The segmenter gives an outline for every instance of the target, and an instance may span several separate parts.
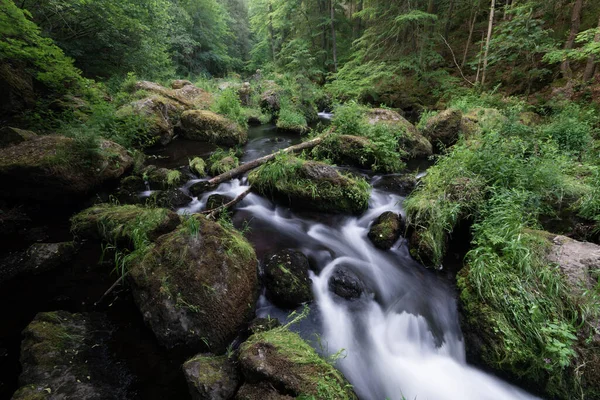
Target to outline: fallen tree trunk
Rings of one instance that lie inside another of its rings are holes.
[[[293,153],[312,148],[323,142],[324,137],[318,137],[309,141],[301,143],[297,145],[291,146],[271,154],[243,164],[238,167],[215,177],[207,181],[200,182],[190,187],[190,192],[195,196],[217,186],[222,183],[228,181],[245,173],[263,164],[276,158],[279,153]]]
[[[201,212],[201,214],[207,215],[208,218],[213,220],[223,211],[227,209],[232,207],[243,200],[251,191],[251,187],[250,187],[231,201],[223,205],[207,211]]]

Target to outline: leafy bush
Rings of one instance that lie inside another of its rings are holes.
[[[247,127],[247,118],[242,106],[237,92],[232,88],[228,88],[220,93],[216,98],[211,107],[212,111],[225,116],[236,122],[243,127]]]

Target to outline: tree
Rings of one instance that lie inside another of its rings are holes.
[[[581,20],[581,12],[583,4],[583,0],[576,0],[574,4],[572,9],[571,20],[571,25],[568,37],[565,43],[564,48],[565,50],[569,50],[573,49],[576,37],[579,32]],[[572,75],[568,58],[561,63],[561,71],[564,77],[570,79]]]
[[[488,25],[487,36],[484,55],[483,58],[483,64],[481,84],[483,86],[485,85],[486,75],[488,63],[488,57],[493,28],[494,22],[495,0],[491,0],[490,12]]]
[[[594,36],[593,45],[596,49],[596,51],[590,51],[590,55],[588,57],[586,65],[584,72],[583,79],[585,82],[590,81],[593,77],[595,72],[597,59],[596,60],[596,55],[600,49],[600,20],[599,18],[598,27]]]

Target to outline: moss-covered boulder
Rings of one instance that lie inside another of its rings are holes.
[[[53,400],[66,399],[115,400],[129,397],[128,388],[133,379],[129,372],[124,369],[123,365],[112,358],[108,343],[114,329],[101,314],[73,314],[63,311],[38,313],[33,321],[24,329],[20,357],[22,372],[18,380],[22,387],[13,395],[12,400],[26,400],[35,399]]]
[[[31,73],[26,66],[20,63],[15,63],[5,59],[0,64],[0,93],[3,93],[0,97],[0,117],[5,118],[27,109],[33,108],[36,103],[36,94],[34,90],[34,81]]]
[[[203,158],[198,157],[196,157],[189,161],[189,167],[192,173],[196,175],[197,177],[201,178],[206,176],[206,163]]]
[[[9,147],[7,146],[18,144],[22,142],[34,139],[38,137],[34,132],[20,129],[12,127],[4,127],[0,129],[0,148]]]
[[[213,176],[215,176],[230,171],[239,166],[239,158],[232,152],[227,153],[221,153],[211,156],[208,162],[208,169]]]
[[[284,250],[265,256],[264,269],[264,277],[267,295],[272,302],[281,307],[288,308],[295,308],[301,304],[312,300],[311,281],[309,277],[309,271],[310,267],[308,259],[305,255],[300,252],[291,250]]]
[[[246,385],[259,385],[252,388],[242,388],[244,398],[255,399],[255,395],[249,394],[258,392],[276,396],[270,398],[282,398],[278,396],[290,396],[300,398],[339,399],[357,399],[351,387],[340,372],[324,360],[297,334],[288,330],[284,326],[270,330],[254,334],[240,347],[239,362],[245,378]]]
[[[29,202],[69,204],[80,200],[102,184],[119,179],[133,164],[133,159],[122,146],[103,139],[96,143],[84,144],[73,139],[56,135],[50,135],[23,142],[0,150],[0,180],[9,190],[0,190],[0,198]]]
[[[273,87],[263,92],[260,97],[260,106],[263,111],[271,114],[275,114],[279,112],[281,107],[281,95],[280,93],[281,89],[274,84]]]
[[[220,356],[215,356],[211,354],[199,354],[183,364],[183,369],[192,400],[227,400],[233,398],[240,384],[241,378],[235,365],[226,355]]]
[[[171,232],[180,224],[180,218],[176,213],[162,208],[147,208],[135,205],[126,205],[120,206],[109,204],[100,204],[87,209],[74,216],[71,220],[71,231],[77,237],[83,239],[96,239],[113,243],[133,241],[136,236],[143,235],[151,241],[164,234]]]
[[[148,202],[159,207],[170,209],[174,210],[185,206],[191,202],[192,198],[179,189],[175,189],[161,190],[153,192],[148,198]]]
[[[211,102],[211,95],[207,92],[191,84],[186,84],[176,89],[170,89],[153,82],[145,81],[140,81],[135,84],[134,91],[148,92],[152,94],[157,95],[175,102],[187,109],[201,109],[208,108]],[[185,81],[179,81],[179,83],[183,83]],[[179,86],[177,83],[175,86]]]
[[[478,107],[471,110],[462,117],[461,126],[461,132],[467,137],[474,135],[482,129],[495,129],[499,128],[509,120],[497,109],[493,108],[486,108]]]
[[[401,175],[387,175],[383,176],[375,182],[373,184],[374,187],[378,189],[382,189],[405,197],[411,194],[417,185],[417,179],[415,174],[403,174]]]
[[[184,87],[185,86],[193,85],[194,84],[190,81],[188,80],[173,80],[171,83],[171,88],[174,89],[180,89]]]
[[[359,214],[367,209],[370,192],[370,186],[364,179],[342,174],[328,164],[312,161],[306,161],[299,158],[284,156],[264,165],[250,174],[249,179],[253,189],[264,195],[268,196],[293,208],[323,211],[323,212],[338,213]]]
[[[449,147],[455,144],[458,140],[462,126],[462,112],[457,109],[447,109],[433,116],[427,120],[422,132],[425,137],[434,145],[437,150],[441,150]]]
[[[63,242],[59,243],[36,243],[32,245],[25,251],[11,254],[0,261],[0,283],[1,283],[19,274],[24,273],[39,274],[56,268],[69,262],[74,254],[76,249],[72,242]]]
[[[313,150],[313,154],[323,157],[339,165],[348,165],[369,170],[377,162],[374,151],[375,146],[371,140],[365,137],[350,135],[328,135],[324,141]]]
[[[181,119],[182,135],[186,138],[192,140],[206,141],[212,143],[231,147],[247,143],[247,132],[235,122],[213,112],[205,110],[191,110],[183,113]]]
[[[230,202],[235,199],[233,197],[220,194],[212,194],[212,196],[211,194],[207,200],[206,209],[207,210],[213,210],[222,206]]]
[[[375,246],[383,250],[389,250],[392,246],[399,238],[404,228],[402,217],[396,213],[387,211],[380,215],[372,224],[368,233],[368,237]]]
[[[432,153],[432,146],[429,140],[420,133],[415,126],[395,111],[387,109],[376,108],[368,110],[366,117],[370,125],[374,125],[378,123],[384,123],[398,130],[399,134],[399,145],[411,158],[420,157],[429,157]]]
[[[165,190],[174,188],[181,184],[183,179],[181,171],[164,168],[160,168],[153,165],[149,165],[140,172],[143,179],[148,185],[151,190]]]
[[[124,119],[134,116],[141,118],[145,126],[144,133],[145,137],[139,137],[140,143],[151,144],[158,143],[164,146],[172,141],[174,134],[174,126],[179,120],[181,113],[185,110],[185,106],[178,102],[168,98],[157,95],[153,95],[133,102],[120,108],[117,113],[117,117]]]
[[[222,354],[241,328],[251,319],[258,292],[257,261],[253,248],[238,232],[224,227],[201,216],[191,216],[176,230],[159,238],[156,242],[153,251],[147,253],[141,262],[129,269],[134,298],[146,322],[153,331],[160,343],[169,348],[180,347],[187,351],[208,351]]]
[[[253,90],[250,83],[248,82],[244,82],[238,90],[238,94],[241,104],[246,107],[251,105],[251,99],[253,92]]]

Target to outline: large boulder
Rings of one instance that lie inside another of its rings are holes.
[[[364,179],[341,174],[333,167],[324,163],[299,159],[291,157],[278,159],[252,172],[248,177],[253,189],[293,208],[323,211],[324,212],[358,214],[367,209],[370,192],[370,187]]]
[[[1,260],[0,261],[0,283],[1,283],[21,273],[26,273],[39,274],[51,270],[67,263],[71,260],[75,252],[75,245],[71,242],[63,242],[59,243],[36,243],[30,246],[26,251],[14,253]]]
[[[134,90],[147,92],[155,94],[178,103],[186,109],[202,108],[206,108],[210,105],[211,99],[211,95],[207,92],[191,84],[184,83],[187,81],[174,81],[173,85],[174,89],[170,89],[153,82],[145,81],[140,81],[135,84]]]
[[[275,88],[271,88],[262,93],[260,97],[260,106],[263,111],[271,114],[275,114],[279,112],[281,107],[281,97],[280,90]]]
[[[132,376],[124,369],[123,365],[112,358],[108,343],[114,329],[101,314],[73,314],[63,311],[38,313],[33,321],[24,329],[20,358],[22,370],[19,380],[21,387],[13,396],[12,400],[50,400],[73,399],[108,400],[129,398],[128,388],[132,381]]]
[[[458,141],[462,126],[462,112],[457,109],[447,109],[433,116],[427,121],[423,130],[423,135],[439,150],[450,147]]]
[[[372,224],[368,233],[368,236],[372,243],[378,248],[384,250],[389,250],[399,238],[404,228],[402,217],[396,213],[388,211],[380,215]]]
[[[183,364],[183,369],[192,400],[227,400],[233,398],[239,386],[241,380],[235,364],[225,355],[221,356],[215,356],[211,354],[199,354]]]
[[[316,352],[297,334],[288,330],[284,326],[270,330],[254,334],[240,347],[239,362],[245,378],[245,385],[260,385],[258,387],[242,389],[243,396],[237,397],[254,399],[259,398],[246,393],[262,392],[266,394],[265,398],[287,398],[282,396],[290,396],[298,398],[342,399],[356,399],[356,396],[342,374],[330,364],[318,356]]]
[[[148,202],[157,206],[160,207],[174,210],[185,206],[191,202],[192,198],[179,189],[173,188],[175,189],[162,190],[153,192],[148,198]]]
[[[374,151],[375,146],[371,140],[365,137],[350,135],[332,135],[313,150],[313,154],[321,155],[335,163],[341,165],[348,165],[369,170],[376,162]]]
[[[0,191],[0,197],[12,200],[46,203],[72,203],[90,194],[92,190],[105,183],[116,180],[126,172],[133,164],[133,159],[121,145],[105,140],[100,140],[97,147],[89,148],[82,148],[81,144],[73,139],[56,135],[50,135],[23,142],[0,150],[0,179],[8,190]]]
[[[100,204],[87,209],[74,216],[71,220],[71,230],[75,236],[81,239],[95,239],[113,243],[123,243],[128,244],[142,235],[150,241],[174,230],[180,224],[180,218],[176,213],[162,208],[147,208],[135,205],[126,205],[120,206],[109,204]]]
[[[181,119],[182,135],[186,138],[192,140],[206,141],[212,143],[231,147],[243,144],[247,142],[247,132],[243,129],[235,122],[213,112],[205,110],[191,110],[183,113]]]
[[[153,95],[142,99],[138,100],[124,106],[118,110],[117,115],[120,118],[127,118],[133,115],[141,117],[147,125],[145,134],[149,137],[145,138],[139,138],[140,143],[147,144],[151,144],[157,142],[162,145],[166,145],[172,141],[174,134],[174,125],[179,121],[179,117],[186,107],[176,101],[157,95]]]
[[[368,110],[366,118],[371,125],[379,123],[383,123],[396,129],[400,132],[399,141],[400,148],[407,152],[410,158],[419,157],[429,157],[432,153],[432,146],[429,140],[420,133],[415,126],[397,112],[392,110],[386,109],[376,108]]]
[[[18,144],[22,142],[34,139],[38,137],[34,132],[29,131],[11,127],[4,127],[0,129],[0,148],[9,147],[7,146]]]
[[[267,291],[267,295],[276,305],[286,308],[295,308],[301,304],[312,300],[311,281],[308,274],[310,266],[308,259],[305,255],[297,251],[289,250],[283,250],[276,253],[265,256],[264,276],[265,284]]]
[[[257,260],[252,246],[236,231],[224,228],[202,216],[190,216],[178,229],[159,238],[156,242],[153,251],[147,253],[141,262],[132,266],[130,274],[134,298],[145,320],[161,344],[169,348],[179,347],[186,351],[209,351],[215,353],[223,353],[245,323],[251,319],[258,292]]]
[[[190,81],[188,80],[174,80],[173,82],[172,80],[171,87],[173,89],[180,89],[186,86],[189,86],[194,84]]]

